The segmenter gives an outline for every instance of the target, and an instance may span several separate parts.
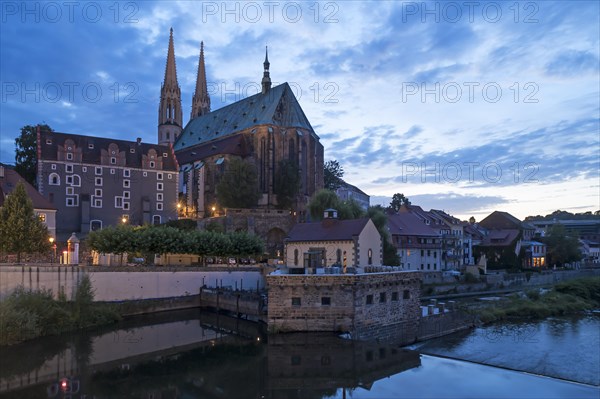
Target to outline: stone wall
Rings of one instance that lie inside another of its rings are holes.
[[[414,341],[420,315],[420,272],[393,272],[350,275],[267,275],[267,285],[269,292],[268,315],[269,331],[274,332],[313,331],[326,331],[349,332],[357,339],[365,339],[392,335],[398,333],[407,342]]]

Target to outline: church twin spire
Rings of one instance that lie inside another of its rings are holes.
[[[158,143],[164,145],[173,144],[183,129],[182,111],[181,104],[181,91],[177,79],[173,34],[173,30],[171,27],[168,49],[164,80],[161,89],[158,124]],[[196,86],[194,94],[192,98],[192,107],[190,119],[210,113],[211,108],[210,103],[210,99],[207,88],[206,70],[204,56],[204,45],[201,41]],[[271,88],[271,82],[269,69],[270,65],[268,58],[268,47],[265,51],[264,71],[261,83],[262,89],[262,94],[266,94]]]
[[[202,41],[201,43],[196,85],[195,92],[192,99],[192,109],[190,119],[192,119],[198,116],[204,115],[210,112],[210,98],[208,94],[207,84],[204,57],[204,46]]]

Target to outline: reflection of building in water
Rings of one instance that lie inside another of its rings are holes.
[[[291,334],[270,336],[268,346],[268,368],[267,389],[272,397],[289,397],[282,393],[289,390],[299,397],[311,397],[310,392],[333,395],[340,388],[361,388],[369,389],[376,381],[421,365],[418,352],[401,349],[398,345],[381,344],[376,342],[345,340],[332,335],[318,335],[314,334]]]

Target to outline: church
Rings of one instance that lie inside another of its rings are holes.
[[[244,160],[256,170],[258,198],[255,204],[248,208],[265,209],[285,209],[298,216],[298,220],[302,220],[306,214],[308,201],[313,194],[323,188],[324,148],[297,100],[288,82],[272,87],[267,50],[265,54],[264,71],[261,82],[261,92],[212,111],[207,85],[203,43],[201,43],[195,92],[192,98],[192,107],[189,122],[184,126],[182,117],[181,92],[177,79],[173,34],[171,28],[164,79],[161,89],[158,124],[158,144],[172,145],[180,168],[180,195],[188,217],[197,218],[209,217],[219,213],[225,207],[218,202],[217,187],[227,170],[227,165],[235,159]],[[283,173],[284,161],[295,165],[299,173],[299,188],[293,199],[284,205],[278,198],[276,185],[283,181],[278,174]]]

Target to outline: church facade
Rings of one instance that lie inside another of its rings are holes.
[[[164,83],[161,88],[161,99],[159,109],[158,142],[162,144],[172,144],[180,167],[180,179],[186,216],[202,218],[211,216],[222,211],[224,207],[218,202],[217,187],[232,159],[242,159],[255,168],[257,175],[258,200],[253,208],[262,209],[284,208],[277,197],[278,174],[282,173],[284,161],[293,163],[299,172],[299,188],[295,197],[286,207],[301,220],[305,214],[308,201],[314,193],[323,188],[323,146],[299,104],[290,86],[286,83],[272,87],[267,53],[265,57],[261,92],[211,112],[207,85],[203,42],[201,44],[196,87],[192,100],[192,109],[189,122],[183,127],[181,111],[181,91],[177,82],[173,38],[171,30]]]

